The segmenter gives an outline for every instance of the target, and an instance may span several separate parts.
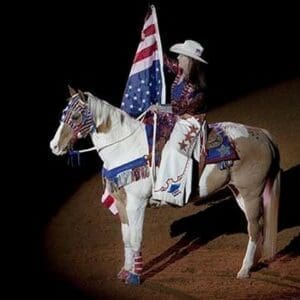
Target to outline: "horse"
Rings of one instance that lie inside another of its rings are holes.
[[[71,88],[67,106],[63,111],[59,127],[50,143],[50,147],[54,155],[63,155],[80,138],[84,138],[89,135],[103,163],[103,167],[109,172],[137,162],[139,171],[134,180],[128,180],[120,187],[113,184],[110,191],[116,197],[116,204],[120,212],[122,238],[124,246],[124,264],[116,277],[127,284],[138,285],[142,282],[143,261],[141,253],[141,246],[143,235],[143,225],[145,210],[153,190],[153,184],[152,167],[145,128],[145,124],[133,118],[122,110],[88,92],[77,91]],[[239,206],[245,215],[247,221],[248,243],[244,258],[236,278],[246,278],[250,276],[251,269],[261,258],[268,259],[273,258],[276,252],[276,244],[280,188],[280,163],[278,147],[267,130],[231,122],[221,122],[220,125],[234,143],[239,159],[234,161],[232,165],[222,170],[214,163],[204,165],[198,184],[199,190],[198,194],[201,199],[225,187],[229,187]],[[201,157],[194,156],[198,163],[201,161]],[[202,139],[197,139],[196,143],[200,144]]]

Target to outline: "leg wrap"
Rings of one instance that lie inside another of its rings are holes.
[[[134,273],[139,274],[137,275],[141,275],[143,270],[143,261],[142,257],[141,252],[136,252],[134,256]]]

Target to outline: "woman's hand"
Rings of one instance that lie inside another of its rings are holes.
[[[149,110],[153,113],[158,113],[159,111],[159,105],[157,104],[153,104],[155,105],[151,105],[149,108]]]

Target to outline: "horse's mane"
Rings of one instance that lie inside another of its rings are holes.
[[[124,111],[114,106],[108,102],[104,100],[98,98],[89,92],[84,93],[88,96],[89,109],[93,115],[94,121],[97,129],[105,127],[105,130],[98,130],[98,134],[102,135],[101,139],[102,138],[106,139],[108,144],[115,142],[128,136],[135,132],[138,128],[142,126],[140,122],[130,116]]]
[[[91,93],[87,92],[85,93],[88,97],[89,108],[92,113],[93,114],[96,127],[97,127],[104,123],[107,123],[109,118],[112,111],[117,108],[113,106],[106,101],[98,98]]]

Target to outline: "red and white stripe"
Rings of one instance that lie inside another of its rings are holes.
[[[145,22],[142,31],[141,36],[142,34],[142,39],[138,46],[138,47],[129,76],[135,74],[144,70],[148,68],[152,65],[153,60],[158,60],[159,58],[157,48],[156,33],[157,33],[153,11],[148,17]]]
[[[116,206],[116,201],[114,197],[109,193],[107,189],[105,189],[105,191],[102,197],[101,201],[103,205],[107,208],[115,215],[119,214]]]
[[[144,70],[150,67],[154,60],[160,60],[161,70],[163,70],[163,54],[161,42],[159,32],[156,11],[154,6],[152,4],[151,8],[151,12],[146,18],[142,31],[141,36],[142,40],[139,44],[136,54],[134,58],[131,70],[129,76],[131,76]],[[163,71],[162,73],[162,95],[161,104],[165,104],[165,81]]]
[[[141,252],[137,252],[136,254],[135,252],[134,259],[134,273],[139,274],[139,275],[142,274],[143,268],[143,261]]]

